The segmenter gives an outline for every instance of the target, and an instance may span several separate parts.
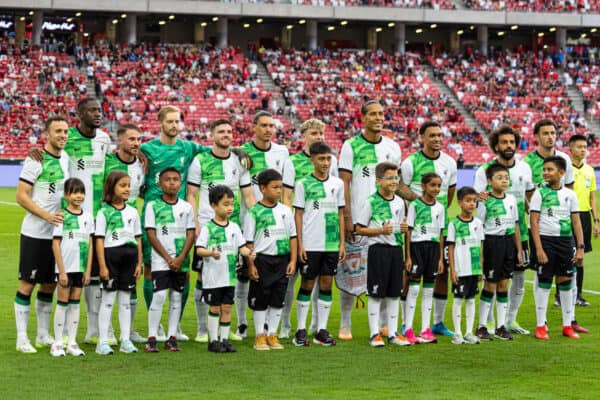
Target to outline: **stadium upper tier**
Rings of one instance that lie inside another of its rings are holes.
[[[588,132],[584,118],[576,114],[550,58],[538,58],[537,53],[501,53],[490,59],[478,56],[428,57],[412,53],[405,56],[391,55],[381,51],[264,51],[261,57],[276,86],[270,93],[258,77],[258,65],[234,48],[208,51],[191,45],[95,47],[83,50],[88,65],[78,69],[73,59],[62,53],[44,53],[38,50],[21,53],[12,48],[0,58],[0,158],[23,158],[30,146],[43,144],[43,121],[52,114],[66,114],[75,124],[77,100],[89,95],[101,97],[106,121],[105,129],[114,132],[119,123],[130,122],[140,125],[147,140],[159,132],[156,112],[163,105],[174,104],[182,110],[185,124],[181,137],[205,143],[209,121],[222,117],[232,119],[237,144],[248,140],[252,134],[252,116],[257,110],[267,109],[276,114],[277,140],[289,146],[291,153],[300,150],[299,134],[293,127],[300,121],[314,116],[327,123],[326,140],[338,151],[344,139],[361,132],[360,105],[367,99],[379,99],[385,107],[385,127],[387,134],[399,142],[405,155],[419,149],[417,127],[426,120],[433,119],[442,123],[446,149],[455,157],[462,153],[467,164],[478,164],[493,156],[485,144],[484,132],[477,132],[466,124],[464,118],[445,95],[440,93],[421,64],[427,60],[434,68],[434,73],[450,87],[466,108],[488,131],[506,121],[521,130],[528,146],[522,153],[535,146],[531,128],[538,118],[549,117],[555,119],[561,128],[560,146],[566,143],[570,134]],[[571,67],[571,74],[589,99],[589,109],[596,112],[599,95],[595,88],[600,75],[600,67],[594,65],[584,68]],[[600,152],[592,151],[590,161],[600,161]],[[281,96],[285,99],[285,104],[274,100]]]

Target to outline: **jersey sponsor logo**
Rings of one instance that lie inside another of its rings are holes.
[[[112,232],[111,238],[113,239],[111,240],[117,241],[119,240],[119,236],[118,232]]]
[[[266,227],[263,231],[263,235],[265,238],[269,238],[270,236],[270,232]]]
[[[85,161],[83,159],[79,159],[78,161],[77,159],[77,170],[85,170]]]
[[[494,221],[496,227],[500,227],[502,224],[502,223],[499,217],[496,217]]]
[[[68,239],[72,239],[70,240],[74,239],[74,236],[72,231],[71,230],[68,234]]]
[[[320,201],[316,200],[314,201],[313,202],[313,210],[319,210],[320,207],[319,202]]]
[[[427,234],[427,227],[423,225],[420,228],[421,234],[423,235]]]
[[[162,231],[162,235],[166,235],[165,236],[169,234],[169,231],[167,226],[162,226],[161,233]]]
[[[370,170],[368,166],[366,166],[362,168],[362,177],[370,177]]]
[[[254,185],[258,185],[257,175],[253,175],[251,178],[252,184]]]
[[[52,181],[49,185],[48,190],[49,194],[55,194],[56,192],[56,184],[53,182]]]

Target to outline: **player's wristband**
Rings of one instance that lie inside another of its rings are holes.
[[[598,218],[594,218],[594,220],[596,223],[600,223],[600,219]]]
[[[578,244],[577,247],[577,249],[585,249],[585,245],[583,244]]]

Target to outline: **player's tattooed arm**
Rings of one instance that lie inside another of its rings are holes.
[[[402,177],[400,177],[399,185],[397,191],[396,189],[396,194],[405,200],[410,201],[412,201],[418,198],[418,195],[411,190],[410,187],[403,182]]]

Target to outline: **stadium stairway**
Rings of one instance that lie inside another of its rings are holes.
[[[579,89],[574,85],[570,86],[567,86],[567,93],[572,105],[579,114],[584,116],[588,124],[590,131],[597,135],[600,133],[600,125],[597,119],[594,118],[588,114],[584,113],[583,100],[583,96]]]
[[[476,130],[486,136],[487,131],[485,129],[476,119],[464,106],[458,99],[452,90],[446,85],[444,81],[434,77],[433,68],[427,64],[423,64],[421,67],[436,87],[440,94],[445,94],[449,99],[452,104],[463,117],[465,122],[471,129]]]
[[[264,91],[268,92],[272,94],[277,103],[278,107],[285,109],[286,104],[280,89],[278,86],[276,86],[271,76],[262,62],[258,61],[256,62],[257,68],[257,74],[263,87]]]

